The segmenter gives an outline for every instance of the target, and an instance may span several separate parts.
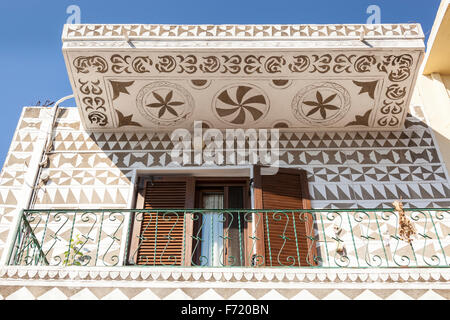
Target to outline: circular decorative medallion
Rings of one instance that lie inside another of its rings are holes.
[[[342,119],[348,111],[350,106],[350,96],[347,90],[339,84],[328,82],[326,82],[305,87],[297,93],[292,102],[292,110],[295,116],[298,120],[312,124],[326,125],[330,125]]]
[[[241,85],[232,85],[221,90],[214,99],[213,108],[214,112],[219,119],[227,124],[236,125],[246,125],[251,123],[255,123],[263,119],[269,110],[269,100],[262,90],[257,87],[252,85],[243,84]]]
[[[190,117],[192,113],[194,105],[194,100],[188,91],[182,87],[173,83],[161,81],[162,82],[154,82],[147,85],[142,88],[137,95],[136,101],[138,109],[143,116],[147,119],[159,126],[172,126],[184,121]]]

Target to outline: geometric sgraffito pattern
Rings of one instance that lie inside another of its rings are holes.
[[[444,166],[437,150],[430,130],[425,123],[410,115],[406,118],[404,130],[392,132],[283,133],[280,138],[280,158],[282,166],[304,169],[308,174],[312,208],[392,208],[392,201],[401,198],[406,207],[450,207],[450,189]],[[152,167],[163,168],[171,165],[170,149],[174,147],[167,133],[89,133],[82,131],[76,108],[62,108],[57,119],[52,151],[49,155],[49,164],[43,171],[49,173],[49,181],[37,191],[34,203],[35,208],[128,208],[130,195],[133,190],[132,179],[134,171]],[[107,286],[73,288],[68,286],[29,287],[25,285],[1,285],[0,298],[5,299],[23,298],[36,299],[52,298],[75,299],[80,297],[96,299],[120,298],[127,299],[167,299],[178,297],[197,299],[212,297],[219,299],[236,299],[244,297],[251,299],[261,299],[280,296],[285,299],[325,299],[335,297],[354,299],[371,297],[375,299],[391,299],[402,297],[406,299],[449,298],[448,289],[420,288],[408,290],[401,287],[389,289],[361,288],[344,290],[329,287],[320,289],[299,288],[295,289],[212,288],[206,289],[149,287],[140,289],[127,287]],[[0,175],[0,255],[11,228],[13,217],[20,213],[16,206],[40,128],[40,118],[44,108],[25,108]],[[378,241],[366,242],[366,238],[376,238],[380,231],[361,224],[357,227],[343,227],[342,235],[353,263],[366,263],[367,251],[384,254],[379,247],[373,247]],[[443,250],[430,240],[418,239],[414,253],[419,261],[433,263],[428,253]],[[119,249],[115,247],[106,253],[115,225],[111,224],[106,235],[93,231],[102,240],[98,255],[116,255]],[[393,258],[412,255],[411,247],[399,247],[395,255],[388,251],[396,246],[395,239],[386,239],[386,254]],[[449,250],[450,242],[448,235],[450,231],[444,222],[435,224],[441,237],[444,250]],[[333,223],[324,223],[323,228],[327,233],[318,237],[329,237],[329,245],[333,247]],[[419,220],[419,233],[427,235],[432,224],[424,224]],[[383,232],[390,234],[395,222],[387,220]],[[97,255],[97,247],[87,247],[93,255]],[[55,247],[55,256],[61,255],[63,249]],[[352,233],[356,240],[348,238]]]
[[[166,269],[156,272],[148,269],[141,271],[120,268],[120,271],[111,271],[107,268],[98,269],[85,269],[78,271],[50,270],[16,269],[8,269],[0,270],[0,299],[75,300],[79,299],[88,300],[171,300],[175,299],[188,300],[259,300],[272,299],[295,300],[449,300],[450,290],[448,284],[449,272],[432,272],[421,269],[409,273],[393,272],[391,268],[381,272],[354,271],[350,273],[320,272],[311,271],[286,273],[282,272],[275,273],[268,270],[262,270],[257,277],[255,272],[248,272],[244,270],[225,272],[197,272],[195,276],[192,271],[173,272]],[[26,281],[43,279],[50,280],[58,280],[58,285],[52,284],[52,281],[46,281],[40,286],[29,286]],[[270,288],[260,286],[268,281],[272,283]],[[75,287],[72,279],[78,279]]]
[[[35,202],[36,208],[44,208],[49,205],[53,207],[57,206],[66,207],[72,207],[78,204],[91,205],[91,207],[101,208],[116,207],[125,207],[127,204],[127,200],[129,189],[127,186],[123,187],[81,187],[76,187],[67,188],[55,187],[49,187],[44,190],[46,191],[39,190]]]
[[[439,198],[445,199],[450,198],[450,190],[448,184],[444,183],[436,183],[432,184],[426,183],[410,183],[408,184],[387,184],[383,185],[379,184],[375,185],[368,185],[360,184],[339,186],[338,184],[327,185],[323,184],[312,186],[313,196],[314,200],[367,200],[404,199],[420,199],[427,200]]]
[[[0,256],[1,256],[11,229],[11,224],[20,211],[17,207],[18,202],[22,196],[21,189],[24,184],[24,180],[33,154],[35,144],[40,133],[42,120],[45,111],[44,108],[24,108],[22,114],[11,142],[11,144],[0,174]]]
[[[447,181],[443,167],[439,165],[430,165],[392,166],[385,165],[387,166],[354,166],[350,167],[346,166],[338,166],[314,167],[310,169],[309,181],[314,183],[327,182],[359,182],[363,183],[370,182],[409,182],[438,181],[445,182]]]
[[[403,131],[383,132],[282,132],[279,140],[281,165],[307,170],[312,204],[316,208],[390,208],[393,200],[402,198],[406,207],[445,207],[450,206],[449,184],[440,158],[429,129],[426,124],[409,114]],[[65,125],[57,127],[54,137],[53,146],[54,150],[49,156],[50,160],[48,170],[50,178],[46,186],[47,194],[39,194],[36,205],[82,203],[94,205],[97,200],[99,205],[110,203],[115,206],[124,206],[127,198],[126,190],[130,185],[134,169],[156,168],[170,166],[173,162],[169,151],[174,147],[168,133],[160,132],[113,132],[109,133],[97,132],[89,133],[73,129],[79,125],[79,118],[76,110],[68,108],[62,112],[58,122]],[[4,173],[4,178],[0,183],[9,186],[20,183],[20,173]],[[10,164],[19,169],[26,159],[27,153],[15,153],[10,158]],[[34,127],[24,126],[17,136],[29,140],[33,139],[28,132],[32,132]],[[87,190],[77,191],[62,191],[71,187],[75,190],[77,186],[84,186]],[[109,200],[116,197],[115,190],[120,190],[115,204]],[[108,192],[100,191],[108,185]],[[100,190],[88,190],[91,186]],[[17,175],[16,181],[10,175]]]
[[[450,289],[405,289],[401,288],[395,289],[334,289],[330,288],[324,289],[312,289],[308,288],[302,289],[241,289],[235,288],[219,289],[213,288],[209,289],[191,288],[184,289],[164,288],[145,288],[89,287],[84,288],[64,287],[5,286],[1,287],[0,299],[11,300],[448,300],[450,295]]]
[[[422,32],[418,24],[405,24],[401,25],[395,24],[373,25],[349,25],[345,26],[341,25],[275,25],[271,26],[263,25],[160,25],[153,24],[143,25],[110,25],[92,24],[90,25],[69,25],[65,26],[63,34],[63,39],[67,39],[83,37],[95,38],[103,36],[114,37],[120,38],[123,34],[128,33],[134,36],[144,36],[158,37],[163,39],[170,38],[194,38],[223,37],[231,39],[235,37],[244,38],[252,37],[263,38],[281,37],[290,38],[297,38],[320,37],[324,38],[338,36],[354,36],[359,34],[362,30],[367,37],[390,36],[419,36]]]
[[[333,133],[327,132],[307,133],[281,132],[280,137],[280,147],[288,149],[294,148],[311,149],[343,148],[347,149],[372,148],[401,148],[434,147],[432,136],[426,128],[414,126],[414,130],[407,130],[396,132],[339,132]],[[169,133],[160,132],[146,133],[139,132],[103,133],[98,132],[88,133],[82,131],[62,130],[55,135],[54,142],[54,151],[81,151],[118,150],[122,151],[163,150],[173,148]]]
[[[128,186],[131,180],[132,170],[99,170],[79,169],[74,170],[49,170],[49,181],[46,185],[50,187],[55,186],[55,187],[60,186]]]
[[[404,130],[388,132],[281,132],[279,141],[281,165],[307,170],[313,208],[377,208],[390,207],[393,200],[402,198],[406,207],[449,207],[450,192],[447,177],[429,128],[419,119],[409,114],[406,120]],[[103,206],[110,204],[114,207],[125,207],[132,187],[131,182],[134,169],[167,167],[173,164],[170,152],[174,146],[167,132],[86,132],[81,129],[78,111],[73,108],[61,108],[53,138],[53,150],[49,155],[49,165],[45,170],[51,177],[36,198],[36,206],[81,204]],[[31,157],[33,145],[40,127],[40,108],[25,108],[0,180],[0,188],[20,188],[27,165]],[[2,200],[15,198],[13,194],[6,195],[2,192]]]

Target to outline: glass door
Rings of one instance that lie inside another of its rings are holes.
[[[196,214],[193,233],[194,237],[192,258],[194,265],[215,267],[226,266],[240,266],[245,265],[245,259],[246,249],[244,245],[245,241],[246,221],[245,213],[241,209],[245,208],[244,199],[244,190],[247,190],[242,186],[227,185],[223,186],[198,187],[196,191],[197,197],[197,208],[202,209],[211,209],[211,211],[206,210]]]
[[[224,241],[223,232],[224,220],[223,213],[211,212],[204,212],[202,216],[202,231],[201,236],[202,240],[201,249],[201,260],[203,260],[205,266],[218,266],[223,265],[224,247]],[[202,209],[224,209],[224,192],[209,192],[202,192]]]

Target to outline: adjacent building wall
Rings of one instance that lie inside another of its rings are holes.
[[[426,116],[427,117],[433,132],[436,138],[437,144],[441,152],[443,161],[446,165],[447,172],[450,172],[450,94],[450,76],[446,75],[441,75],[437,73],[432,73],[434,74],[420,76],[417,85],[417,89],[421,105],[423,105]]]

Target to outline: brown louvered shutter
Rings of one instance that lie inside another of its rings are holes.
[[[300,215],[297,211],[281,213],[273,212],[264,213],[263,218],[263,223],[257,232],[265,241],[256,248],[259,254],[264,253],[264,265],[269,266],[306,266],[315,265],[313,258],[316,254],[315,244],[307,237],[313,235],[313,217],[309,214]],[[262,175],[260,170],[264,167],[255,166],[254,174],[255,206],[256,209],[277,209],[281,210],[290,209],[311,209],[309,195],[307,184],[306,172],[303,170],[280,168],[275,175]]]
[[[192,178],[186,177],[162,177],[144,181],[143,199],[142,209],[149,210],[134,219],[140,224],[134,229],[134,233],[140,233],[135,242],[135,248],[136,256],[132,259],[136,265],[160,265],[164,266],[183,265],[188,265],[186,261],[190,261],[190,251],[189,234],[185,237],[184,232],[192,229],[191,223],[193,219],[187,219],[182,209],[193,208],[193,197],[194,183]],[[181,209],[176,211],[158,212],[152,212],[151,209]]]

